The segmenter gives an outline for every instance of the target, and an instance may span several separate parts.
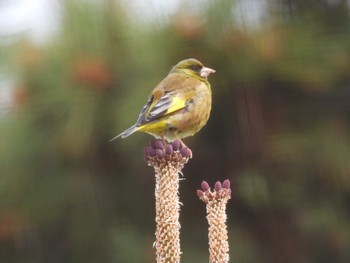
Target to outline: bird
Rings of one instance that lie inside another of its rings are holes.
[[[147,102],[142,109],[135,124],[130,127],[110,140],[110,142],[120,137],[125,138],[137,131],[145,132],[152,135],[156,138],[171,142],[178,139],[182,145],[185,146],[182,139],[195,134],[206,124],[209,118],[212,104],[212,97],[211,86],[207,79],[210,74],[215,73],[215,70],[204,66],[201,62],[193,58],[189,58],[179,62],[172,68],[168,74],[153,90],[150,94]]]

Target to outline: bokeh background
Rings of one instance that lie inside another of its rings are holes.
[[[145,134],[136,134],[125,140],[108,141],[115,135],[133,124],[150,91],[178,61],[192,56],[218,72],[209,78],[213,89],[213,110],[208,124],[199,134],[185,141],[195,156],[184,168],[185,180],[181,182],[180,193],[183,205],[181,213],[182,262],[208,262],[207,229],[204,204],[197,198],[196,191],[203,179],[211,183],[228,178],[232,182],[233,194],[228,206],[228,224],[231,262],[308,263],[350,263],[350,2],[345,0],[174,0],[170,1],[122,0],[79,1],[75,0],[0,0],[0,262],[154,262],[154,171],[143,161],[143,149],[151,138]]]

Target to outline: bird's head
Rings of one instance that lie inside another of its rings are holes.
[[[205,79],[212,73],[215,73],[215,70],[206,67],[199,61],[195,59],[191,58],[189,59],[183,60],[173,67],[170,73],[184,73],[191,76],[198,77]]]

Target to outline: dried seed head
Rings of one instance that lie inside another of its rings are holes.
[[[215,184],[214,189],[212,192],[207,182],[203,181],[201,185],[203,191],[197,189],[197,194],[201,200],[206,204],[207,215],[207,219],[209,224],[209,253],[210,255],[209,262],[221,262],[225,263],[229,262],[229,249],[227,227],[226,222],[227,218],[226,209],[227,202],[230,198],[231,190],[226,188],[230,184],[228,180],[225,180],[222,184],[218,180]]]
[[[212,200],[227,199],[227,200],[231,198],[231,190],[230,188],[226,189],[229,185],[229,182],[230,181],[226,180],[222,183],[219,181],[216,182],[212,191],[208,183],[204,181],[202,181],[201,186],[201,190],[202,188],[203,196],[199,198],[206,203],[210,200]],[[197,194],[198,196],[198,192],[197,190]],[[224,184],[225,188],[223,186]]]
[[[180,142],[178,141],[179,145],[175,143],[168,143],[163,140],[158,139],[156,140],[151,140],[150,145],[144,149],[144,154],[145,152],[144,158],[148,165],[152,166],[156,169],[161,169],[159,168],[165,165],[170,165],[170,164],[176,168],[176,170],[181,171],[183,167],[188,161],[192,154],[191,150],[186,147],[181,148],[182,152],[174,150],[173,144],[177,147],[180,145]]]
[[[178,194],[181,172],[185,164],[188,162],[189,158],[184,157],[186,154],[186,150],[180,152],[180,142],[168,143],[161,140],[153,140],[148,148],[147,146],[145,150],[146,155],[148,152],[152,153],[153,157],[145,158],[148,165],[153,167],[155,171],[156,185],[155,195],[156,199],[156,240],[154,244],[156,251],[156,262],[180,262],[180,255],[181,255],[179,234],[180,232],[180,224],[178,221],[179,217],[180,205]]]

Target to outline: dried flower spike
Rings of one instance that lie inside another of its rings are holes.
[[[150,141],[150,146],[144,148],[144,159],[150,164],[148,165],[152,165],[151,161],[155,158],[152,157],[157,157],[158,159],[162,159],[168,155],[167,159],[171,159],[174,158],[178,160],[176,161],[181,161],[179,160],[185,158],[187,163],[188,159],[192,158],[192,152],[189,148],[184,145],[182,145],[180,141],[176,140],[171,143],[167,143],[164,141],[160,139],[155,139]]]
[[[209,186],[205,181],[202,182],[201,187],[203,191],[197,189],[197,195],[202,201],[206,203],[207,215],[209,226],[209,231],[208,235],[209,241],[209,263],[229,263],[229,248],[227,230],[226,219],[227,221],[226,209],[227,201],[230,199],[231,195],[230,183],[229,180],[225,180],[222,184],[219,181],[215,183],[214,189],[212,192]]]
[[[155,170],[156,184],[155,190],[156,208],[156,240],[154,244],[156,251],[156,263],[162,263],[168,262],[171,263],[176,263],[180,262],[180,257],[181,253],[180,246],[180,228],[179,217],[180,205],[178,193],[179,191],[179,174],[190,157],[188,153],[191,152],[187,147],[183,147],[179,141],[174,141],[173,143],[169,144],[161,140],[155,140],[150,143],[150,146],[145,148],[145,159],[149,165],[153,166]]]

